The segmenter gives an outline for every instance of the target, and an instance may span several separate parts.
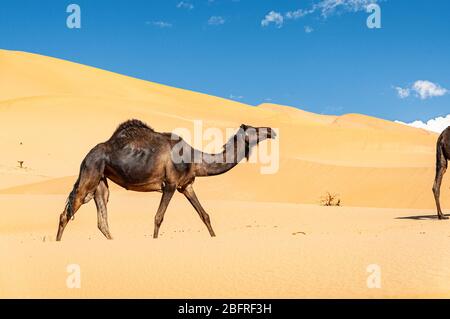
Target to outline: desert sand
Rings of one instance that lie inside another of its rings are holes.
[[[450,297],[450,222],[436,220],[431,188],[434,176],[436,134],[387,121],[357,114],[339,116],[312,114],[293,107],[266,104],[255,107],[224,99],[144,81],[65,61],[33,54],[0,50],[0,251],[0,297],[58,297],[71,298],[94,297],[181,298],[200,297],[313,298]],[[106,241],[97,229],[95,203],[84,205],[66,231],[62,243],[54,242],[59,215],[75,180],[82,159],[92,147],[108,138],[119,123],[130,118],[140,118],[159,131],[171,131],[175,128],[194,129],[194,121],[203,119],[203,127],[236,128],[242,123],[258,126],[270,126],[279,130],[280,169],[275,174],[261,175],[261,163],[243,163],[225,175],[197,180],[195,186],[200,200],[210,214],[218,237],[211,239],[196,213],[183,196],[177,194],[169,207],[159,240],[152,240],[153,221],[160,195],[131,193],[112,185],[109,218],[114,241]],[[78,264],[81,270],[81,289],[67,289],[67,267],[71,264]],[[369,289],[367,266],[377,264],[381,271],[381,289]],[[320,198],[327,192],[338,194],[343,207],[320,207]],[[442,204],[450,209],[449,179],[445,180],[442,192]]]

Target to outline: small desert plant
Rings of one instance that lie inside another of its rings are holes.
[[[320,202],[321,206],[341,206],[341,199],[340,199],[338,194],[334,194],[327,192],[328,193],[320,198]]]
[[[18,161],[19,166],[21,169],[24,168],[23,163],[24,165],[24,161]]]

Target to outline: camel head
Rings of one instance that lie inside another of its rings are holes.
[[[242,124],[240,128],[243,132],[245,137],[245,141],[251,145],[257,145],[258,143],[267,139],[275,139],[277,136],[276,131],[269,127],[255,127],[248,125]]]
[[[275,139],[277,136],[276,131],[269,127],[255,127],[248,125],[242,124],[240,127],[240,131],[244,136],[244,140],[246,145],[245,152],[245,156],[248,162],[250,155],[251,149],[259,143],[267,139]]]

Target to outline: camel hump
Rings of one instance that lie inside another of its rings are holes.
[[[154,132],[154,130],[149,126],[145,123],[141,121],[136,119],[132,119],[127,121],[120,124],[116,130],[113,135],[113,137],[130,137],[132,138],[139,134],[143,132]]]
[[[450,134],[450,126],[448,127],[444,130],[442,134],[445,135],[449,136]]]

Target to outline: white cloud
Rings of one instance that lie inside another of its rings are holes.
[[[171,28],[173,25],[171,23],[163,21],[153,21],[151,22],[146,22],[147,25],[152,25],[159,28]]]
[[[448,93],[448,90],[442,87],[438,84],[434,83],[430,81],[419,80],[414,83],[410,88],[394,87],[397,92],[398,97],[402,99],[407,98],[411,96],[411,92],[416,92],[415,96],[423,100],[434,97],[438,97],[443,96]]]
[[[313,28],[309,26],[305,26],[304,29],[305,33],[311,33],[315,30]]]
[[[180,8],[190,10],[194,9],[194,5],[191,3],[183,1],[182,1],[177,4],[177,8]]]
[[[285,14],[285,17],[288,19],[298,19],[307,15],[311,13],[310,10],[306,10],[301,9],[294,11],[290,11]]]
[[[279,13],[274,11],[270,11],[261,22],[261,25],[265,27],[269,26],[272,22],[273,23],[278,27],[276,28],[280,28],[282,27],[284,22],[284,17]]]
[[[215,26],[219,25],[223,25],[225,23],[225,19],[223,17],[219,16],[211,16],[208,21],[208,24],[211,25],[215,25]]]
[[[397,92],[397,94],[399,98],[404,99],[410,96],[410,89],[408,88],[395,87],[395,88]]]
[[[446,128],[450,126],[450,115],[445,116],[447,117],[438,117],[434,119],[432,119],[426,122],[420,121],[415,121],[410,123],[406,123],[399,121],[394,121],[397,123],[407,125],[412,127],[419,128],[434,132],[439,133],[443,132]]]
[[[425,81],[419,80],[421,81],[416,81],[413,86],[413,90],[417,93],[419,97],[423,100],[428,99],[426,98],[438,97],[442,96],[448,93],[447,89],[443,88],[438,84],[429,81]]]
[[[261,24],[263,26],[267,26],[271,23],[275,23],[280,28],[283,26],[284,20],[296,20],[311,14],[320,13],[321,17],[327,18],[336,13],[365,11],[368,5],[381,2],[386,0],[322,0],[315,2],[309,9],[301,9],[285,12],[287,13],[282,14],[272,10],[264,19]]]
[[[232,99],[237,100],[241,100],[245,97],[244,96],[238,95],[238,96],[231,94],[230,94],[229,98]]]
[[[371,4],[380,2],[380,0],[323,0],[312,6],[315,11],[320,11],[321,15],[326,18],[332,15],[337,12],[357,12],[366,10],[367,6]]]

